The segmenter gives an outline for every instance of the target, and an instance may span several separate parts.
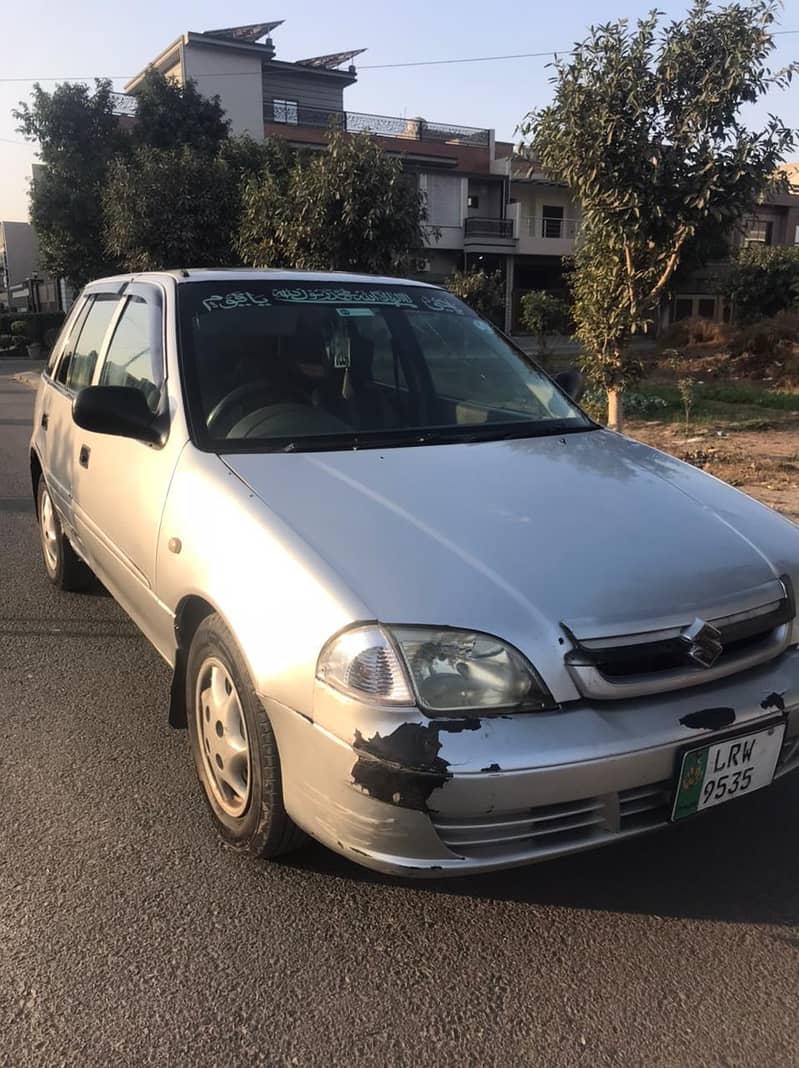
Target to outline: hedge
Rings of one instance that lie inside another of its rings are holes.
[[[27,338],[32,341],[43,342],[45,333],[51,329],[59,330],[64,320],[65,316],[63,312],[35,312],[31,313],[11,312],[7,313],[0,313],[0,334],[11,334],[11,322],[23,321],[28,325]]]

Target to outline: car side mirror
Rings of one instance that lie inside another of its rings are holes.
[[[98,386],[86,387],[80,390],[73,401],[72,413],[74,422],[83,429],[98,433],[129,438],[150,444],[163,444],[163,431],[156,424],[156,417],[148,406],[143,393],[135,388],[124,386]]]
[[[578,403],[584,391],[584,382],[583,375],[575,367],[561,372],[555,376],[555,382],[575,401]]]

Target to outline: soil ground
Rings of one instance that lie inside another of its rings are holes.
[[[657,422],[628,422],[626,432],[631,436],[693,464],[733,485],[799,523],[799,414],[780,413],[777,417],[750,421],[739,424],[722,422],[686,429],[684,424]]]

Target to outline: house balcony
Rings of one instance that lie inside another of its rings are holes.
[[[464,220],[464,232],[463,243],[464,251],[472,253],[485,253],[508,254],[516,251],[517,242],[514,233],[514,221],[510,218],[489,218],[469,217]]]
[[[404,118],[343,111],[335,111],[286,102],[277,103],[265,101],[264,120],[269,127],[279,126],[290,128],[285,132],[288,137],[291,127],[301,127],[324,131],[332,127],[350,133],[366,132],[376,137],[441,144],[450,144],[487,149],[490,143],[490,130],[429,121],[422,118]]]
[[[519,214],[519,204],[513,204],[509,212],[514,222],[514,231],[518,236],[518,250],[519,255],[564,256],[573,256],[576,238],[583,222],[579,217],[560,217],[536,215],[526,216]]]

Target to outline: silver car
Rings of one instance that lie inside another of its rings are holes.
[[[505,867],[618,841],[748,795],[799,766],[799,632],[794,594],[799,578],[799,530],[781,516],[692,467],[595,425],[574,403],[575,375],[553,381],[491,325],[440,288],[420,283],[341,274],[187,270],[103,279],[88,285],[70,313],[37,393],[30,459],[45,568],[56,587],[76,590],[96,575],[173,669],[169,722],[187,729],[197,773],[215,825],[230,843],[258,855],[274,856],[299,846],[306,834],[369,868],[409,875],[459,874]]]

